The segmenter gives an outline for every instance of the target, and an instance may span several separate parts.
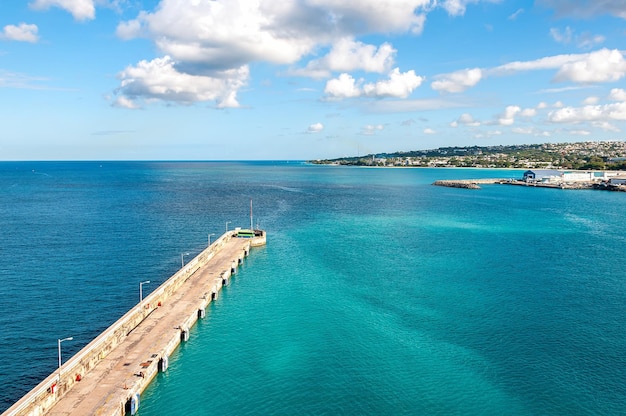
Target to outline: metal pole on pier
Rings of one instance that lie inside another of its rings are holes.
[[[181,268],[184,267],[184,256],[186,256],[190,254],[189,252],[185,253],[181,253]]]
[[[140,303],[141,303],[143,299],[142,292],[142,285],[150,283],[150,280],[145,281],[141,282],[140,281],[139,287]]]
[[[252,230],[254,229],[253,224],[253,213],[252,202],[252,198],[250,198],[250,230]]]
[[[61,368],[62,364],[61,349],[61,343],[65,341],[68,341],[73,340],[73,337],[69,337],[62,339],[58,339],[58,384],[57,388],[61,387],[60,386],[61,378]]]

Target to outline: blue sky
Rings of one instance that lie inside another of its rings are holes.
[[[31,0],[0,3],[0,160],[301,160],[452,146],[610,140],[624,140],[626,125],[626,2],[620,0],[164,0]]]

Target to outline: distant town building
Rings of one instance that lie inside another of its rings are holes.
[[[607,180],[610,176],[614,176],[614,174],[603,171],[565,171],[546,169],[532,169],[524,172],[523,176],[523,180],[527,182],[567,183],[576,182],[598,182],[603,180]]]
[[[534,169],[525,171],[523,175],[523,180],[527,182],[551,182],[562,177],[562,172],[557,170],[547,169]]]

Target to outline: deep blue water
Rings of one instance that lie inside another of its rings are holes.
[[[3,237],[0,252],[0,363],[0,398],[3,411],[57,367],[57,338],[75,337],[63,344],[64,358],[78,351],[137,302],[139,281],[150,280],[143,293],[150,292],[179,268],[181,252],[197,254],[206,246],[208,233],[222,234],[226,226],[249,226],[249,199],[254,200],[255,222],[268,231],[268,246],[253,251],[235,278],[173,356],[167,373],[159,375],[143,396],[141,415],[271,414],[588,415],[623,414],[626,401],[626,273],[623,260],[626,243],[626,194],[595,191],[570,191],[491,185],[477,191],[430,186],[435,179],[486,177],[521,177],[521,171],[445,169],[376,169],[312,166],[300,163],[192,162],[0,162],[0,221]]]

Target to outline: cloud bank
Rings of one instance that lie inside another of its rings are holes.
[[[396,50],[389,42],[377,46],[357,41],[357,37],[373,34],[421,34],[428,13],[439,7],[454,17],[464,14],[468,5],[490,0],[447,0],[440,2],[429,0],[364,0],[358,1],[332,0],[287,0],[279,2],[272,0],[161,0],[153,11],[141,11],[136,18],[119,23],[116,31],[118,38],[125,39],[145,38],[152,41],[162,57],[152,61],[151,70],[147,71],[147,61],[138,62],[135,72],[128,68],[119,74],[121,85],[116,92],[133,101],[157,99],[166,100],[183,97],[185,102],[215,100],[221,105],[236,103],[237,86],[243,86],[240,68],[259,62],[293,66],[309,58],[308,64],[287,71],[288,75],[298,75],[321,79],[334,77],[326,85],[327,98],[336,99],[356,97],[386,97],[405,98],[424,81],[412,70],[402,73],[393,68]],[[75,18],[92,18],[93,0],[34,0],[33,7],[62,7],[74,14]],[[367,84],[348,75],[354,71],[388,74],[390,79]],[[212,94],[202,87],[203,92],[190,92],[197,88],[183,83],[196,79],[200,77],[204,85],[214,84],[217,89]],[[181,93],[172,94],[171,81],[174,77]],[[225,89],[230,93],[231,100],[222,99]],[[309,59],[321,51],[328,51],[319,58]],[[225,79],[227,74],[233,74],[235,78],[229,81]],[[222,80],[208,82],[205,77]],[[162,64],[164,57],[168,57],[167,65]],[[142,76],[134,74],[144,68]]]

